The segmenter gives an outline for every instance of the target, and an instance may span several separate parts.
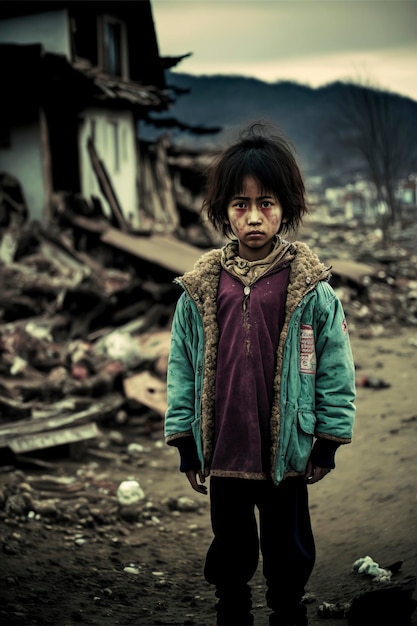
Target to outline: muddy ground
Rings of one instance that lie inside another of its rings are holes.
[[[0,476],[0,532],[2,551],[0,555],[0,624],[71,626],[78,624],[107,626],[181,624],[209,626],[215,623],[213,593],[202,577],[203,560],[210,538],[208,498],[194,493],[179,471],[176,451],[164,445],[160,429],[149,435],[138,435],[134,426],[128,423],[118,428],[111,424],[102,428],[107,446],[91,444],[78,461],[68,456],[63,449],[43,459],[43,468],[29,463],[2,465]],[[317,614],[323,603],[347,602],[362,589],[375,589],[379,583],[351,571],[355,560],[368,555],[384,567],[400,560],[404,562],[392,581],[401,582],[417,573],[417,483],[416,460],[417,426],[417,328],[393,328],[374,338],[362,338],[359,329],[350,330],[359,383],[368,376],[390,384],[387,388],[358,385],[357,416],[353,443],[338,451],[336,469],[320,483],[310,486],[311,511],[317,546],[317,563],[307,589],[309,621],[314,626],[346,626],[347,617],[324,619]],[[139,481],[146,496],[133,511],[119,509],[116,493],[120,482],[131,477]],[[256,625],[268,624],[260,566],[253,582]],[[417,626],[417,612],[412,613],[411,623]],[[117,430],[119,440],[111,433]]]

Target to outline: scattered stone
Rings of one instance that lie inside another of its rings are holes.
[[[131,564],[125,567],[124,567],[123,571],[130,574],[137,575],[140,573],[139,567],[135,565]]]
[[[79,546],[81,546],[85,544],[87,542],[85,538],[83,537],[76,537],[74,541],[75,544]]]
[[[130,457],[135,458],[140,458],[141,456],[145,451],[145,449],[143,445],[133,442],[134,443],[130,443],[127,447],[127,452]]]
[[[308,592],[303,596],[302,601],[305,604],[312,604],[316,602],[317,600],[316,596],[315,594],[311,592]]]
[[[186,496],[181,496],[176,499],[174,499],[169,502],[169,505],[172,510],[176,510],[182,512],[187,512],[198,511],[199,507],[198,503],[193,499]]]
[[[141,516],[142,510],[142,506],[138,503],[134,503],[130,505],[119,505],[119,515],[121,519],[130,523],[138,522]]]
[[[18,548],[18,544],[16,542],[12,542],[8,543],[6,541],[3,545],[3,553],[10,556],[14,556],[18,554],[19,552]]]
[[[117,490],[117,496],[119,504],[124,505],[131,505],[140,501],[145,498],[145,494],[138,481],[134,480],[127,480],[122,482],[119,486]]]
[[[37,514],[43,517],[57,517],[59,513],[56,502],[52,500],[48,500],[42,501],[33,500],[33,511]]]
[[[126,445],[126,441],[124,436],[122,432],[113,430],[108,433],[108,435],[109,441],[113,444],[117,445],[118,446],[122,446]]]
[[[6,514],[13,516],[22,516],[26,514],[30,510],[34,508],[28,505],[27,499],[21,494],[15,494],[10,496],[7,500],[6,505]]]
[[[318,608],[317,612],[318,616],[324,619],[328,619],[345,618],[350,608],[350,603],[339,603],[341,602],[333,603],[323,602]]]

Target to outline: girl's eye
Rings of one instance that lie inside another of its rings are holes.
[[[243,209],[247,206],[246,205],[244,202],[238,202],[234,205],[236,208]]]
[[[263,201],[261,204],[262,208],[268,208],[273,205],[272,204],[270,201]]]

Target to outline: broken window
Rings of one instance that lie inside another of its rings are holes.
[[[104,71],[113,76],[118,76],[124,79],[128,77],[127,59],[126,48],[127,50],[126,31],[124,23],[110,16],[106,15],[102,17],[101,26],[101,36],[102,42],[101,51],[101,64]]]

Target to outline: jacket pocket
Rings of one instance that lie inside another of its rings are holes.
[[[316,420],[315,412],[309,411],[298,411],[297,418],[293,423],[289,451],[288,460],[290,468],[298,472],[304,472],[310,455],[313,443]]]

